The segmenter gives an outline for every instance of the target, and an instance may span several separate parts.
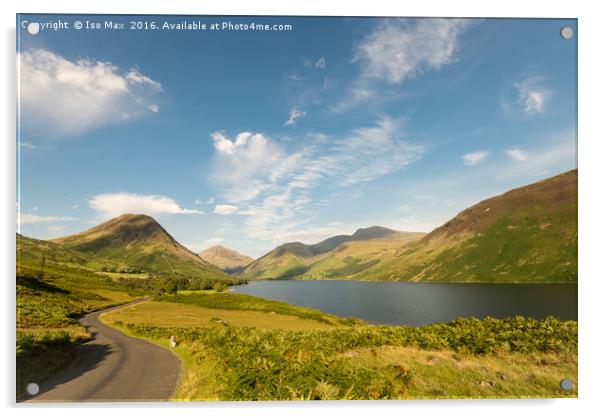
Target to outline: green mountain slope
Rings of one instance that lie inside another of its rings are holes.
[[[81,233],[52,240],[66,248],[87,254],[102,259],[121,262],[138,267],[150,274],[175,277],[175,276],[227,280],[231,278],[218,268],[208,263],[192,252],[181,245],[158,223],[150,216],[143,215],[125,214],[110,220]]]
[[[483,201],[463,211],[454,218],[411,245],[392,259],[354,276],[358,279],[375,280],[474,282],[577,282],[577,169],[544,180],[515,189],[498,196]]]
[[[240,277],[248,279],[286,279],[290,278],[301,279],[350,278],[355,274],[378,263],[381,256],[399,249],[411,242],[422,237],[425,233],[411,233],[401,232],[382,227],[377,226],[357,230],[353,235],[341,235],[335,236],[313,245],[307,245],[299,242],[289,243],[280,246],[250,264],[239,273]]]
[[[104,267],[109,268],[124,266],[121,263],[103,259],[97,259],[92,256],[72,250],[66,248],[58,244],[48,241],[39,240],[21,235],[17,233],[17,261],[24,264],[29,263],[39,264],[43,261],[49,263],[54,263],[60,265],[75,267],[81,267],[89,269],[98,270]]]
[[[77,324],[71,315],[82,313],[90,309],[130,300],[129,292],[136,291],[127,285],[116,281],[98,272],[97,268],[111,263],[95,259],[87,255],[73,251],[54,243],[30,238],[17,234],[16,244],[17,314],[17,328],[33,326],[48,327],[61,326],[65,324]]]

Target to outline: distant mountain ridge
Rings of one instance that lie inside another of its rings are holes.
[[[133,266],[137,266],[150,273],[160,275],[169,275],[187,277],[220,278],[229,278],[222,270],[208,263],[176,241],[158,222],[148,215],[134,214],[124,214],[80,233],[50,240],[69,249],[106,259],[123,262]]]
[[[221,269],[230,274],[238,271],[252,262],[252,258],[236,251],[220,245],[215,245],[197,254],[203,259],[209,263],[220,268]]]
[[[324,240],[318,243],[309,245],[298,242],[287,243],[277,247],[260,258],[254,261],[242,270],[238,275],[243,278],[253,279],[312,278],[326,278],[339,277],[339,274],[347,274],[355,268],[360,268],[365,265],[363,253],[357,253],[357,249],[362,241],[362,246],[375,248],[384,245],[402,246],[424,235],[424,233],[409,233],[378,226],[358,229],[351,235],[337,235]],[[324,260],[329,258],[332,260],[324,270],[320,267],[325,266]]]

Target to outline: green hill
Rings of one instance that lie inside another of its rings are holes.
[[[362,228],[350,236],[336,236],[314,245],[306,245],[298,242],[283,244],[247,266],[239,275],[248,279],[336,279],[467,282],[577,282],[577,169],[554,177],[512,190],[481,202],[463,211],[454,218],[430,233],[403,233],[381,227]]]
[[[289,243],[280,246],[253,262],[239,273],[240,277],[248,279],[285,279],[289,278],[302,279],[349,278],[355,274],[378,263],[383,255],[401,248],[410,242],[422,237],[425,233],[411,233],[401,232],[382,227],[375,226],[364,229],[358,229],[353,235],[340,235],[329,238],[317,244],[307,245],[299,242]]]
[[[73,235],[52,240],[66,248],[90,255],[96,258],[125,263],[131,266],[135,266],[150,274],[173,277],[187,277],[217,280],[230,280],[231,278],[218,268],[210,264],[180,244],[158,223],[150,216],[144,215],[124,214],[83,232]]]
[[[511,190],[503,194],[483,201],[463,211],[454,218],[411,245],[392,259],[354,276],[355,279],[373,280],[476,282],[577,282],[577,169],[525,186]]]
[[[23,263],[40,263],[42,259],[46,262],[75,267],[82,267],[90,269],[99,270],[103,268],[115,268],[123,266],[121,263],[98,259],[92,256],[72,250],[66,248],[58,244],[48,241],[39,240],[21,235],[17,233],[17,261]]]

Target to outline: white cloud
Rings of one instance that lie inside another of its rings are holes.
[[[53,223],[57,222],[72,221],[76,219],[70,217],[52,216],[44,216],[35,214],[27,213],[23,213],[19,212],[17,220],[19,225],[31,224],[46,223]]]
[[[214,208],[214,213],[221,215],[230,215],[235,214],[239,212],[239,208],[237,206],[224,204],[222,205],[216,205]]]
[[[427,71],[436,70],[454,61],[459,45],[459,37],[468,25],[468,21],[461,19],[443,19],[429,18],[416,20],[400,19],[389,20],[377,26],[356,48],[354,60],[363,63],[363,75],[370,78],[377,78],[385,80],[391,83],[400,84],[410,78]]]
[[[207,243],[210,244],[217,244],[221,243],[224,239],[223,237],[212,237],[214,238],[210,238],[204,241]]]
[[[462,157],[463,161],[466,166],[474,166],[479,164],[485,161],[489,156],[489,152],[485,151],[475,151],[477,152],[473,152],[463,155]]]
[[[158,82],[153,80],[147,76],[140,73],[138,69],[133,68],[126,74],[126,79],[132,84],[149,86],[153,89],[158,90],[162,90],[162,85]]]
[[[289,115],[289,119],[284,123],[284,126],[288,126],[291,125],[296,124],[298,120],[306,116],[306,112],[300,110],[296,108],[294,108],[290,111]]]
[[[514,149],[510,149],[506,150],[506,154],[515,161],[522,162],[526,161],[528,157],[526,152],[523,150],[516,148]]]
[[[235,139],[230,140],[222,132],[216,132],[212,134],[215,151],[213,163],[213,171],[212,178],[215,183],[230,189],[229,198],[233,201],[242,201],[252,199],[263,191],[264,182],[268,180],[269,176],[274,174],[285,164],[288,157],[280,145],[259,133],[243,132],[237,135]]]
[[[331,110],[336,113],[341,113],[349,110],[354,107],[375,97],[376,95],[375,91],[362,81],[358,81],[348,88],[343,99],[331,107]]]
[[[289,79],[296,82],[301,81],[306,79],[307,78],[300,75],[296,72],[294,72],[286,77],[290,78]]]
[[[146,107],[150,110],[150,111],[154,113],[158,113],[160,109],[160,107],[156,104],[151,104]]]
[[[20,142],[19,144],[21,148],[32,149],[30,150],[38,149],[39,147],[35,145],[28,142]]]
[[[204,201],[203,199],[199,198],[197,198],[194,202],[195,205],[201,205],[206,204],[210,205],[214,203],[215,201],[216,200],[212,197]]]
[[[153,215],[164,214],[202,214],[202,211],[191,209],[186,209],[179,206],[172,198],[159,195],[143,195],[132,193],[110,193],[108,194],[100,194],[93,197],[89,202],[89,206],[103,216],[109,218],[128,213]]]
[[[42,131],[47,135],[57,136],[77,134],[110,123],[121,122],[139,117],[148,109],[150,97],[161,90],[161,84],[144,75],[137,69],[124,70],[110,62],[87,59],[70,60],[44,49],[34,49],[21,52],[18,56],[20,127],[26,130]]]
[[[276,140],[257,133],[242,133],[246,139],[228,140],[220,133],[214,135],[215,159],[213,174],[221,186],[221,197],[230,203],[236,204],[235,209],[225,209],[226,213],[246,216],[244,231],[251,237],[275,242],[284,236],[290,236],[308,227],[313,207],[322,202],[312,200],[312,192],[318,188],[328,187],[330,196],[338,190],[344,194],[358,190],[357,185],[371,181],[402,168],[420,158],[424,151],[423,146],[410,143],[402,138],[402,121],[383,116],[374,126],[353,129],[348,135],[341,137],[330,137],[320,134],[302,137],[304,145],[296,150],[287,148]],[[249,151],[258,145],[252,143],[251,137],[260,137],[261,151]]]
[[[324,69],[326,66],[326,60],[324,56],[322,56],[315,62],[314,66],[317,68]]]
[[[552,94],[552,91],[543,85],[543,78],[539,76],[532,76],[524,79],[514,84],[517,94],[516,104],[518,105],[523,113],[529,116],[533,116],[539,114],[543,114],[546,110],[546,105],[549,98]]]

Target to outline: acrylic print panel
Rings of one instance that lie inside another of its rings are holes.
[[[66,15],[18,15],[18,216],[16,289],[17,311],[17,402],[332,400],[471,398],[577,397],[577,226],[576,87],[577,20],[571,19],[513,19]]]

